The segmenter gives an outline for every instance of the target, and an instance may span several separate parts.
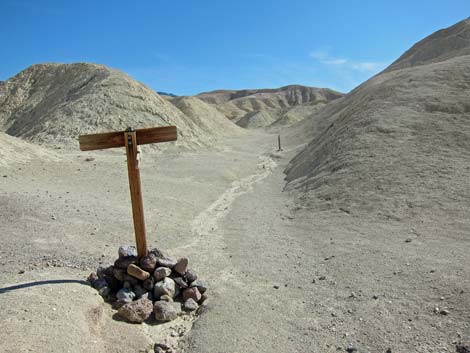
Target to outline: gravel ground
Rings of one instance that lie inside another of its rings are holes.
[[[282,192],[285,183],[283,170],[298,146],[285,144],[283,153],[275,152],[278,136],[256,131],[237,139],[228,140],[216,150],[180,153],[176,151],[143,155],[142,175],[149,242],[177,256],[189,256],[191,266],[210,282],[208,307],[194,323],[174,322],[170,325],[131,325],[114,319],[112,310],[92,289],[81,282],[98,263],[107,263],[115,259],[119,244],[133,243],[133,237],[126,171],[123,153],[62,153],[57,161],[34,160],[26,164],[9,165],[0,181],[0,231],[3,237],[0,253],[0,288],[27,283],[35,284],[0,292],[0,338],[5,352],[140,352],[171,335],[179,337],[182,351],[191,352],[330,352],[336,351],[391,352],[455,352],[456,343],[470,340],[470,265],[467,252],[469,225],[465,219],[385,220],[376,216],[361,217],[339,210],[323,211],[305,208],[289,192]]]

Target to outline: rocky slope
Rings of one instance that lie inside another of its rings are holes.
[[[469,51],[470,43],[462,39],[470,36],[470,21],[465,20],[445,30],[439,31],[417,44],[382,74],[377,75],[357,88],[346,96],[328,105],[292,130],[290,138],[307,139],[311,142],[291,161],[286,171],[287,189],[299,191],[299,197],[307,207],[339,209],[347,213],[365,212],[379,214],[388,218],[400,219],[426,213],[435,216],[440,213],[448,217],[462,215],[470,208],[470,192],[468,188],[470,161],[470,59]],[[458,43],[450,56],[441,43]]]
[[[16,138],[0,132],[0,167],[5,168],[9,167],[18,163],[23,163],[35,159],[40,159],[46,161],[54,161],[60,159],[53,151],[39,147]]]
[[[77,136],[81,134],[104,131],[122,130],[129,126],[137,128],[156,126],[177,125],[179,132],[178,145],[189,148],[196,146],[212,144],[223,131],[207,129],[212,123],[205,121],[204,125],[197,125],[208,117],[201,117],[197,123],[155,92],[122,72],[100,65],[84,63],[75,64],[40,64],[32,66],[0,85],[0,130],[10,135],[41,143],[69,145],[75,148]],[[223,123],[216,122],[217,128],[222,128]],[[224,121],[226,126],[230,126],[230,121]]]
[[[183,96],[185,97],[176,97],[172,98],[171,103],[182,112],[185,116],[189,117],[192,121],[194,123],[204,131],[210,132],[216,136],[231,136],[242,133],[244,131],[233,123],[227,120],[222,113],[212,106],[195,97]]]
[[[258,112],[267,112],[267,115],[271,115],[279,117],[286,113],[293,107],[305,104],[324,104],[334,100],[342,96],[342,94],[329,89],[316,88],[297,85],[292,85],[274,89],[242,90],[221,90],[203,93],[199,94],[197,97],[204,101],[213,105],[227,117],[236,121],[246,117],[241,124],[248,127],[252,124],[246,122]],[[259,127],[257,123],[253,123],[257,127]],[[295,111],[290,114],[295,114]]]

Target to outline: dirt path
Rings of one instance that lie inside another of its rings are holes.
[[[288,230],[291,220],[288,195],[282,194],[283,179],[282,166],[288,158],[284,157],[276,162],[270,162],[269,167],[261,168],[261,172],[253,175],[243,181],[250,181],[241,190],[237,184],[227,190],[214,204],[196,218],[195,227],[199,233],[208,234],[211,240],[210,248],[200,249],[201,254],[207,252],[207,265],[212,269],[210,276],[213,292],[208,311],[196,323],[187,341],[187,352],[267,352],[284,351],[279,349],[295,337],[297,342],[295,351],[300,352],[299,348],[305,340],[303,333],[298,331],[299,319],[302,314],[302,302],[296,293],[298,285],[305,285],[305,281],[291,271],[298,265],[295,259],[301,248],[289,234]],[[196,226],[207,217],[218,217],[218,226],[212,226],[200,229]],[[303,317],[299,323],[306,324],[309,319]],[[221,212],[214,214],[218,208]]]
[[[294,352],[299,353],[351,351],[364,352],[455,352],[456,343],[470,341],[470,299],[470,263],[465,249],[469,247],[468,224],[422,219],[405,222],[378,219],[352,215],[339,210],[316,212],[299,208],[290,195],[282,192],[284,181],[283,167],[290,158],[283,156],[264,177],[241,193],[234,192],[238,188],[230,187],[209,207],[197,216],[193,226],[202,237],[191,246],[203,261],[202,270],[209,274],[212,296],[207,310],[195,323],[185,341],[185,351],[194,353],[265,352]],[[210,220],[217,220],[205,227],[199,226]],[[440,314],[445,309],[448,315]]]

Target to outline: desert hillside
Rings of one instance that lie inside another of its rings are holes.
[[[121,72],[101,65],[82,63],[76,64],[40,64],[32,66],[0,85],[0,130],[10,135],[36,142],[69,145],[76,147],[76,139],[79,134],[104,131],[122,130],[129,126],[137,128],[156,126],[173,125],[178,126],[180,138],[177,144],[184,147],[191,147],[199,145],[210,145],[216,138],[224,133],[224,127],[231,130],[233,124],[228,121],[217,121],[211,126],[210,116],[201,116],[196,124],[194,117],[187,116],[165,99],[149,88]]]
[[[204,131],[212,132],[214,134],[228,137],[242,132],[243,130],[236,125],[226,119],[222,113],[209,104],[195,97],[189,97],[186,96],[182,97],[173,97],[171,103],[175,106],[185,115],[191,119],[193,123],[199,127]]]
[[[261,127],[255,122],[252,124],[248,122],[252,116],[259,112],[264,112],[264,116],[270,115],[279,118],[289,111],[293,107],[303,105],[324,104],[334,100],[342,96],[342,94],[329,89],[309,87],[298,85],[292,85],[274,89],[242,90],[220,90],[209,92],[199,94],[197,97],[213,105],[224,114],[228,118],[236,121],[245,118],[240,126],[247,127]],[[269,123],[274,123],[275,119]],[[291,115],[295,112],[294,110]]]
[[[470,18],[458,23],[448,28],[440,30],[420,41],[407,51],[398,59],[388,67],[385,71],[390,71],[410,67],[443,61],[459,56],[470,55],[470,33],[468,29],[470,22]]]
[[[298,190],[304,203],[316,208],[338,208],[350,213],[363,211],[398,218],[428,213],[460,214],[461,210],[470,208],[470,194],[468,188],[468,171],[470,167],[470,104],[468,100],[470,93],[470,42],[461,40],[470,36],[470,21],[465,20],[452,27],[438,32],[420,42],[383,73],[369,80],[341,99],[322,109],[316,114],[296,127],[293,134],[297,136],[308,136],[311,141],[306,148],[293,159],[286,170],[288,184],[287,189]],[[459,50],[454,51],[452,57],[442,57],[444,43],[459,43]],[[406,58],[426,58],[425,62],[417,60]]]
[[[60,158],[51,150],[42,148],[21,140],[21,139],[10,136],[4,133],[0,132],[0,167],[5,168],[30,161],[34,159],[39,159],[45,161],[56,161]]]

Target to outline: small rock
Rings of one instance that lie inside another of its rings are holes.
[[[467,344],[458,343],[456,346],[456,352],[459,353],[470,353],[470,344],[467,345]]]
[[[139,280],[136,278],[131,276],[126,273],[124,276],[124,281],[130,282],[131,286],[133,286],[139,283]]]
[[[190,286],[191,287],[197,287],[200,293],[203,294],[208,288],[208,283],[205,281],[199,279],[194,281],[193,281]]]
[[[172,268],[177,264],[177,260],[173,258],[167,257],[163,257],[165,258],[159,258],[157,262],[158,265],[162,267],[165,267]]]
[[[171,349],[171,348],[168,344],[164,343],[156,343],[154,347],[154,348],[156,352],[156,348],[159,348],[166,352],[170,351]]]
[[[188,283],[192,283],[194,281],[198,278],[197,274],[194,270],[188,269],[185,275],[186,276],[184,276]]]
[[[379,298],[378,295],[373,295],[372,298],[376,300]]]
[[[147,290],[152,291],[154,287],[155,281],[153,277],[151,277],[147,279],[143,282],[143,287]]]
[[[108,284],[108,285],[111,289],[111,290],[115,292],[121,288],[121,282],[117,280],[114,276],[105,275],[104,277],[103,277]]]
[[[127,288],[122,288],[124,289],[120,289],[116,294],[116,298],[120,301],[126,303],[132,302],[135,297],[135,293],[131,291],[131,290]]]
[[[175,295],[175,283],[171,278],[167,277],[166,277],[161,281],[155,283],[154,288],[154,294],[155,298],[159,298],[163,295],[168,295],[173,298]]]
[[[273,285],[274,290],[275,289],[279,289],[280,288],[279,285]]]
[[[155,270],[157,263],[158,259],[156,255],[153,253],[147,253],[149,254],[140,259],[140,265],[142,269],[150,273],[151,273]]]
[[[153,302],[153,293],[149,292],[145,292],[141,297],[140,299],[145,298],[143,299],[147,299]]]
[[[143,281],[149,278],[150,277],[150,273],[147,272],[141,269],[141,268],[134,264],[130,264],[127,269],[127,273],[131,276],[140,280]]]
[[[326,280],[326,277],[325,276],[321,276],[317,279],[322,280]]]
[[[188,288],[183,291],[183,300],[185,301],[190,298],[191,298],[197,302],[201,299],[201,294],[198,289],[197,287],[190,287],[192,288]]]
[[[123,259],[129,257],[137,257],[137,251],[135,246],[131,245],[123,245],[119,247],[118,253],[119,259]]]
[[[127,270],[127,267],[131,264],[135,264],[136,266],[139,262],[137,256],[128,256],[130,257],[125,257],[117,259],[114,263],[114,267],[122,269]]]
[[[185,275],[188,269],[188,259],[184,257],[182,258],[180,258],[177,263],[174,267],[174,270],[181,275]]]
[[[107,286],[103,287],[98,291],[101,297],[102,296],[104,298],[108,297],[111,293],[111,289]]]
[[[447,309],[443,309],[438,312],[442,315],[449,315],[450,313]]]
[[[183,309],[187,311],[194,311],[198,309],[198,305],[196,301],[194,299],[190,298],[186,300],[183,305]]]
[[[150,317],[154,309],[152,301],[145,298],[143,298],[133,301],[122,306],[118,311],[118,315],[122,317],[131,322],[141,323]]]
[[[137,299],[142,297],[143,295],[144,294],[148,292],[139,284],[132,286],[133,291],[135,294]]]
[[[185,281],[183,277],[177,277],[175,278],[174,279],[175,283],[182,289],[186,289],[188,287],[188,283]]]
[[[160,301],[173,302],[173,298],[171,296],[167,295],[162,295],[159,299]]]
[[[98,279],[92,283],[92,285],[95,289],[99,290],[104,287],[108,286],[108,284],[105,279]]]
[[[174,298],[179,296],[181,292],[181,290],[179,286],[175,284],[175,293],[173,297],[174,297]]]
[[[94,161],[94,158],[92,157],[88,157],[84,160],[88,162]]]
[[[159,321],[171,321],[177,318],[178,314],[178,312],[175,307],[171,303],[164,301],[156,301],[153,308],[154,310],[155,319]]]
[[[391,347],[390,349],[389,347],[386,351],[386,353],[392,353]]]
[[[160,267],[156,268],[153,275],[155,279],[157,282],[160,281],[166,277],[170,276],[171,272],[172,272],[170,268],[166,267]]]
[[[148,253],[152,253],[153,254],[158,258],[163,258],[165,257],[163,253],[157,248],[152,248],[154,249],[150,249],[149,248]]]
[[[208,297],[207,293],[205,293],[201,295],[201,299],[199,300],[199,304],[203,304],[208,298]]]
[[[125,276],[127,272],[126,271],[126,270],[120,268],[114,267],[113,270],[113,276],[118,280],[122,282],[123,281],[124,281]]]
[[[358,347],[357,349],[354,345],[350,344],[346,347],[345,351],[349,353],[358,352]]]
[[[106,276],[104,275],[113,275],[113,266],[105,267],[101,265],[97,267],[96,273],[99,278],[102,278]]]
[[[108,266],[106,267],[102,265],[100,265],[97,269],[97,271],[96,272],[99,278],[103,278],[109,276],[113,276],[114,266]]]
[[[404,241],[407,243],[413,242],[412,241],[412,239],[410,238],[408,238]]]
[[[89,282],[91,284],[99,279],[98,275],[94,272],[91,272],[89,276],[87,278],[87,282]],[[24,273],[24,272],[25,271],[21,272]]]

